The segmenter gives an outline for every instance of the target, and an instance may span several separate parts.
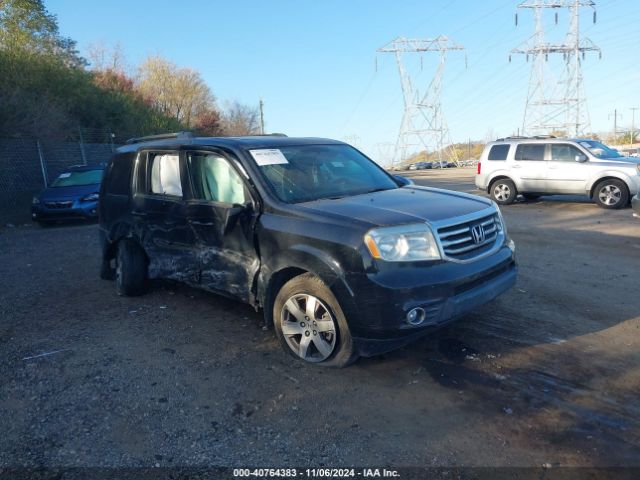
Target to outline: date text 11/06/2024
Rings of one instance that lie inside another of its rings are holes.
[[[395,470],[372,468],[353,469],[353,468],[340,469],[330,468],[312,468],[302,469],[288,468],[284,469],[272,468],[259,468],[255,469],[233,469],[233,477],[275,478],[280,477],[288,477],[292,478],[296,477],[317,478],[355,478],[359,477],[368,478],[397,478],[401,475]]]

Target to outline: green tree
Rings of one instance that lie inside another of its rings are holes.
[[[58,57],[70,66],[80,66],[86,64],[85,60],[77,54],[76,41],[60,35],[56,17],[48,12],[41,0],[0,0],[0,48],[7,51],[22,55],[29,54],[43,54]]]

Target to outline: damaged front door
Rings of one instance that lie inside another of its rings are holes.
[[[138,170],[137,190],[133,200],[132,215],[139,231],[142,245],[149,258],[149,278],[169,278],[190,283],[196,283],[199,273],[193,249],[193,232],[189,227],[186,216],[187,208],[183,194],[184,168],[178,152],[166,151],[162,152],[143,152]]]
[[[227,158],[219,154],[210,152],[187,152],[187,160],[191,181],[193,198],[188,201],[187,214],[187,222],[195,234],[196,251],[199,258],[201,286],[210,290],[227,293],[251,303],[251,289],[254,276],[260,265],[254,242],[253,226],[255,215],[250,194],[242,178]]]

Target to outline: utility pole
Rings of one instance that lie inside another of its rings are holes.
[[[614,109],[614,113],[613,114],[609,114],[608,118],[610,119],[613,115],[614,126],[614,143],[616,147],[618,145],[617,138],[617,121],[618,117],[622,118],[622,114],[618,114],[617,109]]]
[[[447,52],[457,50],[464,50],[463,46],[454,43],[448,37],[441,35],[431,39],[409,39],[401,37],[397,38],[383,47],[377,50],[378,53],[391,53],[395,56],[400,79],[404,102],[404,110],[392,163],[394,166],[407,159],[409,147],[416,147],[437,153],[439,162],[443,161],[443,150],[447,149],[446,155],[450,161],[458,162],[457,154],[451,145],[451,140],[448,127],[442,112],[441,97],[444,70]],[[411,76],[407,71],[403,62],[403,54],[410,53],[422,53],[435,52],[439,54],[439,63],[435,73],[424,95],[420,96],[412,81]]]
[[[634,123],[635,117],[635,111],[639,109],[639,107],[629,107],[632,112],[631,128],[630,139],[630,145],[631,147],[634,143],[634,139],[635,127]]]
[[[261,135],[265,135],[264,122],[264,103],[262,99],[263,98],[260,98],[259,103],[260,115],[260,119]]]
[[[519,47],[512,50],[510,54],[522,54],[533,59],[523,122],[523,135],[549,134],[555,131],[563,131],[567,134],[581,136],[591,128],[583,86],[581,63],[587,51],[596,51],[601,56],[600,49],[590,39],[580,36],[580,7],[589,7],[593,8],[593,23],[596,21],[595,3],[591,0],[525,0],[518,5],[519,9],[532,9],[534,15],[535,33]],[[544,9],[553,9],[555,13],[555,23],[558,23],[558,8],[567,8],[570,13],[569,27],[563,43],[550,43],[546,41],[542,20]],[[564,72],[553,72],[548,63],[549,55],[562,54],[564,62]],[[518,23],[518,16],[516,12],[516,26]]]

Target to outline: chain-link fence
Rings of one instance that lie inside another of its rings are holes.
[[[102,130],[79,128],[63,138],[54,139],[48,138],[0,138],[0,224],[24,222],[30,220],[30,206],[33,195],[45,188],[65,169],[74,165],[95,165],[106,163],[115,149],[127,139],[134,136],[118,135]]]

